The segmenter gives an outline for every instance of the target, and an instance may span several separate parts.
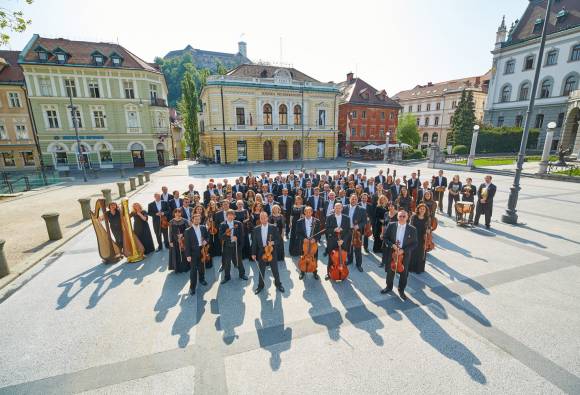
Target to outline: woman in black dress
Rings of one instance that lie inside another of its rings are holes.
[[[175,271],[177,273],[189,271],[189,265],[186,259],[185,251],[180,248],[184,245],[184,240],[182,240],[185,230],[188,226],[187,221],[182,216],[181,210],[177,208],[173,210],[173,217],[169,222],[168,234],[170,243],[168,268]]]
[[[105,214],[110,226],[111,231],[114,237],[116,245],[122,250],[123,248],[123,236],[121,222],[121,214],[119,209],[117,203],[111,202],[108,207],[108,211]]]
[[[279,232],[280,236],[280,240],[284,240],[285,220],[284,216],[281,213],[281,209],[279,205],[274,205],[272,208],[272,213],[269,218],[269,223],[275,225]],[[275,245],[277,253],[277,260],[280,261],[284,260],[285,255],[284,248],[284,244],[276,246]]]
[[[427,206],[422,203],[417,206],[416,212],[412,217],[410,223],[416,228],[417,236],[417,247],[412,251],[412,255],[410,263],[409,271],[415,273],[422,273],[425,269],[426,254],[425,247],[425,237],[428,232],[430,232],[430,217]]]
[[[435,218],[437,206],[437,202],[433,199],[433,195],[431,191],[432,190],[426,190],[423,196],[423,200],[420,202],[427,206],[430,217],[433,219]]]
[[[396,207],[394,203],[389,201],[388,206],[388,210],[385,216],[385,222],[387,223],[394,222],[398,221],[398,212]]]
[[[237,200],[236,202],[235,219],[243,224],[244,230],[244,245],[242,251],[242,259],[249,259],[251,255],[251,251],[250,238],[251,232],[249,232],[248,223],[250,218],[248,210],[244,208],[244,200]]]
[[[292,256],[300,256],[301,252],[301,241],[297,237],[297,231],[296,224],[299,219],[303,216],[304,209],[303,200],[301,196],[297,195],[293,206],[291,210],[291,226],[290,233],[289,254]]]
[[[148,221],[148,214],[142,207],[139,203],[133,203],[132,207],[133,211],[129,215],[133,218],[133,228],[134,232],[137,237],[141,242],[144,248],[144,254],[147,255],[155,251],[153,240],[149,226]]]
[[[407,187],[403,186],[400,190],[400,194],[397,198],[396,201],[396,205],[398,210],[403,209],[409,213],[409,215],[411,215],[410,211],[411,201],[412,203],[412,198],[409,194]]]
[[[373,253],[380,253],[382,250],[382,240],[380,239],[382,230],[385,220],[385,216],[387,212],[387,207],[388,199],[385,195],[381,195],[378,199],[377,204],[375,211],[375,216],[373,219]]]

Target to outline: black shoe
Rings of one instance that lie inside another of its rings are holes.
[[[362,266],[358,265],[357,264],[357,269],[359,272],[363,272],[363,270]]]
[[[246,280],[247,282],[248,278],[244,273],[244,275],[240,275],[239,278],[243,280]]]
[[[219,272],[222,272],[224,270],[223,265],[219,268]]]
[[[207,286],[207,282],[203,279],[201,281],[200,279],[200,284],[204,286]]]
[[[302,271],[299,276],[299,280],[303,280],[305,275],[304,271],[303,273]]]
[[[156,250],[157,252],[162,251],[163,247],[162,249],[162,246],[159,246]]]
[[[369,249],[368,248],[364,248],[365,253],[369,254]]]
[[[285,291],[284,287],[281,285],[280,285],[276,287],[279,292],[284,293]]]
[[[223,285],[224,284],[228,282],[229,280],[230,282],[230,278],[225,278],[219,283]]]
[[[490,229],[490,225],[485,225],[486,229],[489,230]]]
[[[326,282],[327,281],[330,280],[330,276],[327,274],[325,277]]]
[[[320,278],[318,274],[317,273],[313,273],[313,277],[315,280],[319,280]]]
[[[168,249],[170,248],[170,245],[169,244],[165,244],[165,248]]]
[[[475,226],[478,226],[480,224],[477,222],[473,222],[474,227]]]
[[[402,300],[407,300],[408,298],[405,293],[404,291],[400,290],[398,292]]]
[[[379,265],[379,267],[384,267],[385,265],[382,261]]]
[[[383,294],[387,294],[392,292],[392,289],[390,288],[385,288],[381,290],[380,293]]]
[[[347,262],[347,266],[351,265],[353,263],[351,262]]]
[[[189,290],[189,294],[191,295],[195,295],[195,291],[196,292],[194,288],[190,288]]]
[[[256,294],[256,295],[260,293],[263,289],[263,287],[259,287],[254,290],[254,294]]]

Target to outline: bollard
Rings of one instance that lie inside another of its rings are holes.
[[[87,220],[91,218],[90,209],[90,205],[91,199],[89,198],[82,198],[77,200],[79,202],[81,206],[82,216],[83,220]]]
[[[58,213],[47,213],[42,215],[42,218],[45,220],[48,234],[50,240],[58,240],[62,238],[62,234],[60,226],[58,221],[59,215]]]
[[[140,173],[136,176],[138,176],[138,185],[141,186],[144,184],[144,175],[141,173]]]
[[[145,182],[149,182],[150,180],[150,176],[151,172],[149,171],[144,171]]]
[[[125,183],[126,182],[118,182],[117,184],[119,192],[119,197],[121,197],[121,198],[126,196]]]
[[[106,206],[108,206],[110,202],[111,204],[112,199],[111,194],[111,189],[103,189],[102,192],[104,199],[105,197],[105,202]]]
[[[129,177],[130,186],[130,190],[132,191],[136,190],[136,177]]]
[[[0,278],[1,278],[9,274],[9,270],[8,265],[4,251],[5,240],[1,239],[0,240]]]

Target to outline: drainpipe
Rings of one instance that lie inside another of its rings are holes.
[[[223,132],[224,150],[224,161],[226,165],[227,163],[227,147],[226,143],[225,122],[225,115],[224,100],[223,89],[223,85],[220,85],[221,104],[222,108],[222,128]]]

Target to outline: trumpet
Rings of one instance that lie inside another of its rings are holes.
[[[128,203],[128,199],[124,198],[121,202],[121,219],[123,235],[123,253],[127,258],[127,262],[131,263],[138,262],[144,259],[144,248],[142,244],[135,234],[131,223]]]

